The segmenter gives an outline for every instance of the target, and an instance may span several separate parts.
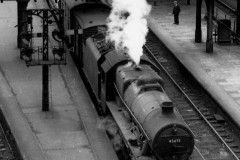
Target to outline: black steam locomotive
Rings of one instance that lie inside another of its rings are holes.
[[[130,118],[141,132],[155,157],[158,159],[169,160],[188,160],[193,151],[194,145],[194,138],[191,132],[181,118],[179,114],[175,109],[173,104],[166,94],[163,87],[164,83],[163,79],[158,75],[159,69],[146,57],[142,55],[139,66],[128,64],[132,62],[129,57],[122,51],[116,51],[111,43],[106,41],[106,36],[104,32],[106,29],[105,23],[110,11],[110,8],[104,4],[91,2],[79,2],[66,0],[62,5],[69,9],[69,16],[72,22],[68,25],[73,29],[83,29],[83,35],[75,35],[68,38],[74,46],[74,57],[77,64],[82,69],[86,76],[94,94],[98,101],[103,111],[107,112],[112,104],[126,110],[130,116]]]
[[[192,134],[186,126],[175,109],[173,104],[164,91],[162,78],[158,75],[158,70],[146,57],[142,57],[139,66],[129,65],[130,59],[125,53],[117,53],[111,46],[111,44],[105,44],[105,34],[98,34],[88,38],[83,49],[83,59],[82,68],[96,96],[100,100],[102,108],[105,110],[113,103],[117,104],[117,98],[120,99],[129,112],[130,115],[135,118],[136,124],[140,125],[149,140],[149,145],[159,159],[179,159],[183,160],[188,159],[192,152],[194,147],[194,139]]]

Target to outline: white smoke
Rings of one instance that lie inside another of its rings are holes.
[[[151,7],[146,1],[147,0],[113,0],[112,3],[112,10],[110,15],[108,18],[108,39],[109,39],[114,42],[115,46],[117,50],[122,49],[124,49],[132,60],[138,65],[140,61],[140,58],[143,53],[142,47],[145,43],[145,38],[148,31],[147,22],[146,17],[147,19],[148,14],[150,13]]]

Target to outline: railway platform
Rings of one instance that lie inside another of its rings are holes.
[[[50,111],[46,112],[42,112],[42,66],[35,66],[27,67],[24,61],[20,59],[19,49],[17,47],[17,28],[15,27],[17,23],[17,5],[16,1],[4,1],[0,6],[0,87],[0,106],[3,113],[19,148],[21,154],[24,160],[74,160],[78,159],[91,160],[115,160],[116,156],[109,139],[108,139],[104,129],[98,127],[99,119],[90,98],[70,56],[71,55],[67,55],[67,65],[57,66],[50,67]],[[28,9],[40,9],[47,8],[45,0],[40,0],[36,2],[32,0],[28,4]],[[41,25],[37,24],[33,27],[41,27]]]
[[[156,6],[152,6],[152,11],[148,21],[149,26],[154,33],[162,40],[165,45],[199,82],[223,108],[223,110],[229,114],[236,123],[240,126],[240,55],[240,46],[232,43],[233,44],[222,45],[214,41],[214,46],[213,53],[206,53],[207,23],[205,19],[205,8],[202,9],[202,43],[195,43],[195,34],[196,4],[196,0],[191,0],[191,4],[187,6],[187,1],[183,0],[179,0],[181,11],[179,18],[180,23],[177,25],[173,24],[174,20],[172,15],[173,1],[169,1],[157,0]],[[153,5],[155,1],[148,1]]]

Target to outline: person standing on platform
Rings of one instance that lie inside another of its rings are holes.
[[[179,23],[179,14],[181,10],[180,11],[180,6],[179,6],[177,1],[174,1],[174,5],[172,14],[174,15],[174,24],[178,25]]]

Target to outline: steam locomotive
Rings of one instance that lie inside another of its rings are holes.
[[[164,91],[164,80],[160,77],[158,68],[145,56],[143,55],[138,66],[132,65],[129,56],[123,51],[116,51],[112,43],[106,41],[106,20],[110,12],[110,7],[106,5],[107,1],[104,3],[88,1],[79,1],[67,0],[62,2],[61,6],[65,7],[68,12],[70,21],[66,22],[66,26],[70,26],[71,29],[83,29],[83,35],[77,34],[69,37],[69,41],[74,45],[74,58],[78,67],[82,69],[90,85],[95,96],[104,112],[107,113],[113,105],[126,110],[130,120],[136,125],[153,154],[157,159],[164,160],[188,160],[193,151],[194,145],[194,138],[191,132],[181,118],[178,112],[175,110],[174,105]]]

